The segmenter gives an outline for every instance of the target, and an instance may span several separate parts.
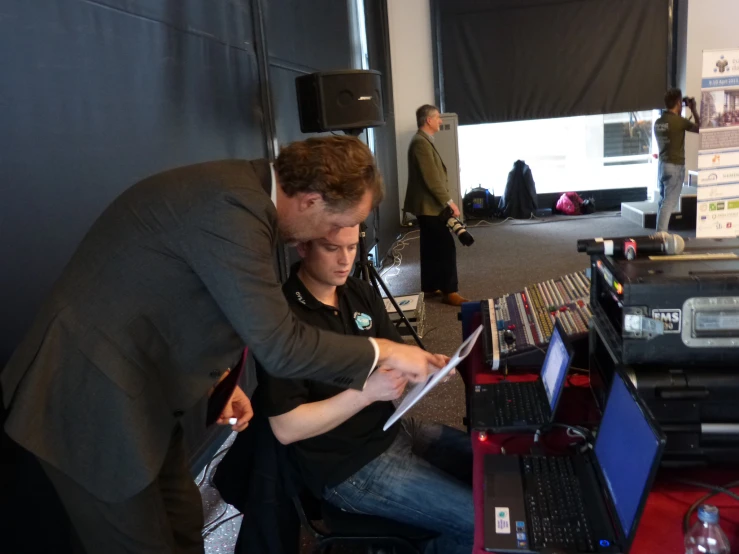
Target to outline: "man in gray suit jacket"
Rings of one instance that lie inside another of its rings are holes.
[[[28,332],[0,376],[4,403],[9,413],[4,427],[10,437],[37,457],[56,488],[87,553],[160,552],[202,552],[202,509],[198,492],[186,467],[179,418],[217,384],[247,345],[264,368],[277,377],[313,379],[360,390],[374,367],[391,367],[416,382],[444,363],[443,358],[394,342],[336,335],[309,327],[296,319],[282,294],[273,263],[278,236],[290,243],[324,236],[331,230],[358,224],[383,197],[381,178],[368,148],[354,137],[323,137],[288,145],[275,162],[234,160],[211,162],[171,170],[145,179],[124,192],[98,218],[67,265]],[[236,417],[235,431],[245,428],[252,414],[248,398],[234,383],[225,395],[219,424]]]
[[[431,105],[422,105],[416,112],[418,131],[412,139],[408,152],[408,180],[404,210],[415,215],[419,221],[420,239],[420,262],[422,291],[428,298],[442,293],[442,302],[452,305],[458,306],[467,301],[458,292],[458,283],[456,263],[456,250],[454,240],[444,221],[438,216],[448,204],[455,218],[460,216],[459,209],[450,197],[446,167],[433,143],[433,137],[440,129],[442,121],[438,108]]]

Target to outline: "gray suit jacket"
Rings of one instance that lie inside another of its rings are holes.
[[[451,197],[448,188],[447,169],[442,159],[432,142],[426,134],[419,130],[412,139],[408,151],[408,181],[404,206],[404,210],[417,216],[421,215],[436,216],[441,212]]]
[[[339,336],[307,326],[296,319],[283,296],[273,263],[277,237],[276,211],[267,192],[271,178],[268,162],[231,160],[205,163],[171,170],[145,179],[118,196],[93,225],[59,278],[29,331],[0,375],[4,404],[10,408],[5,428],[14,441],[62,471],[102,500],[114,502],[131,497],[153,481],[161,467],[176,419],[201,399],[228,367],[234,367],[246,343],[264,368],[280,378],[311,378],[347,387],[362,388],[374,358],[373,348],[366,338]]]

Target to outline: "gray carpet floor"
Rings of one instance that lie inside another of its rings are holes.
[[[585,238],[648,234],[652,232],[621,218],[619,213],[602,213],[589,216],[571,217],[561,216],[521,221],[472,222],[468,228],[476,242],[470,247],[464,247],[457,243],[457,264],[461,294],[470,300],[481,300],[520,290],[527,285],[587,268],[589,257],[576,251],[576,239]],[[394,256],[386,262],[382,274],[392,293],[397,296],[420,292],[418,231],[405,227],[401,240],[393,247]],[[425,329],[423,340],[428,350],[450,356],[461,342],[461,326],[456,317],[460,309],[442,304],[438,299],[429,299],[425,305]],[[463,384],[457,375],[447,382],[439,385],[411,411],[411,415],[461,428],[464,411]],[[237,517],[218,528],[206,538],[206,553],[232,553],[241,520]],[[206,521],[221,521],[236,513],[232,508],[228,509],[205,479],[201,488],[203,495]],[[309,552],[311,542],[306,536],[303,551]],[[337,548],[334,552],[348,552]]]

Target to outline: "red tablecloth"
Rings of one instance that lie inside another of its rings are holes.
[[[680,554],[684,553],[682,526],[683,517],[689,506],[708,491],[676,483],[675,479],[680,477],[718,485],[723,485],[739,479],[739,470],[686,469],[672,470],[662,469],[659,474],[647,501],[631,550],[631,554]],[[478,433],[473,432],[473,497],[475,508],[475,539],[474,554],[483,554],[483,505],[484,455],[498,453],[503,442],[507,452],[527,453],[532,443],[532,435],[488,435],[485,441],[480,441]],[[586,376],[575,375],[571,378],[560,402],[558,417],[569,423],[592,421],[595,411]],[[733,546],[733,552],[739,552],[739,503],[725,495],[719,495],[712,498],[709,502],[719,507],[722,527]],[[472,385],[494,382],[502,377],[483,363],[482,348],[478,341],[478,346],[473,350],[460,371],[469,389]],[[555,445],[564,443],[564,435],[555,432],[547,442]],[[513,375],[508,378],[513,381],[535,379],[536,375]]]

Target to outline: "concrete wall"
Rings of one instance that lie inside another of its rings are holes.
[[[430,0],[388,0],[388,15],[394,102],[395,124],[398,166],[398,191],[401,211],[404,202],[407,183],[407,150],[412,136],[417,130],[415,111],[420,105],[434,102],[433,54],[432,49],[430,7]]]

